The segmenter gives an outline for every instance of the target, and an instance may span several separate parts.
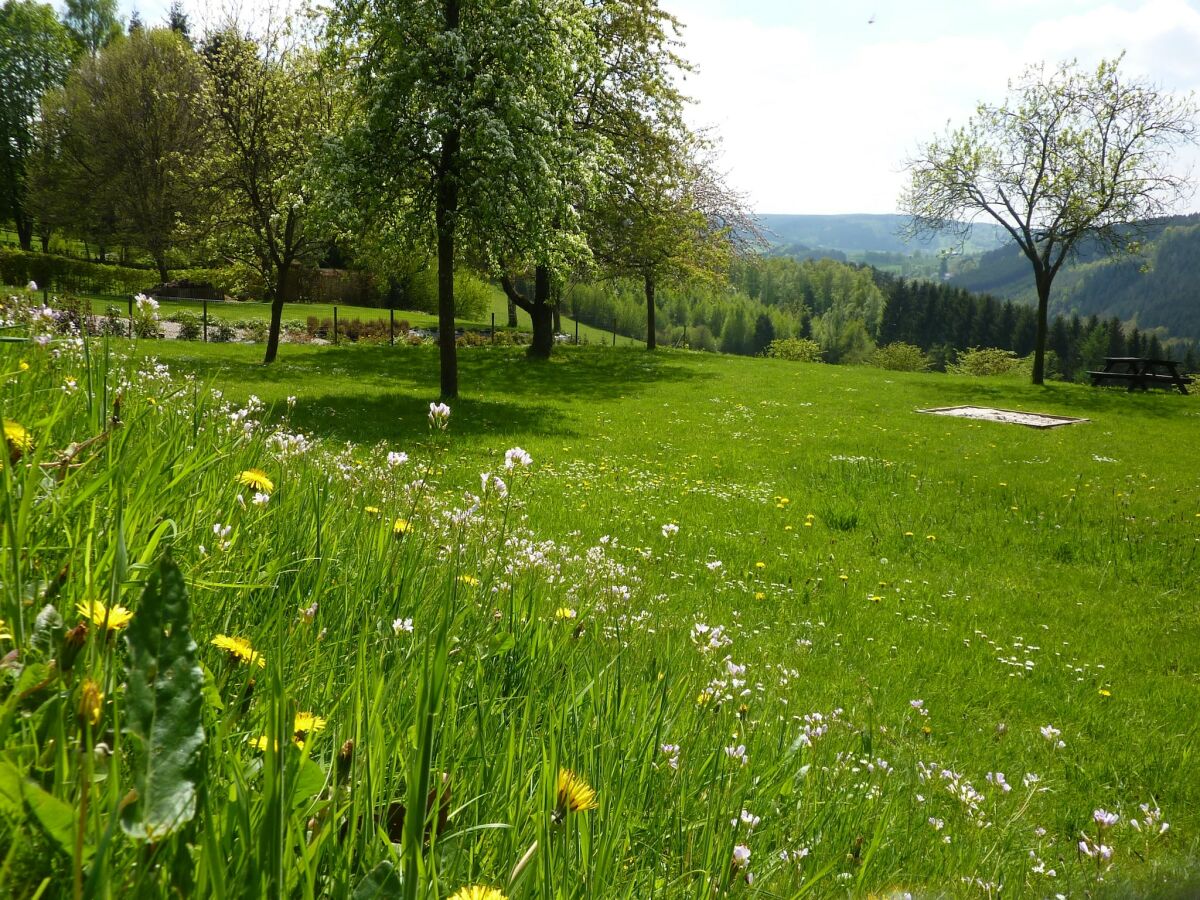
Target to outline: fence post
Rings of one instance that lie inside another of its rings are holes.
[[[129,330],[130,339],[134,337],[134,327],[133,312],[134,300],[132,294],[128,299]]]
[[[208,343],[208,300],[204,298],[202,309],[202,318],[203,342]]]
[[[389,327],[390,339],[390,345],[394,347],[395,337],[395,325],[394,308],[390,308],[389,313],[390,323]]]
[[[338,317],[337,306],[333,305],[333,342],[336,346],[338,342]]]
[[[495,321],[496,317],[495,312],[492,312],[491,317],[491,342],[494,343],[495,342],[496,330]]]
[[[575,325],[575,345],[579,346],[579,322],[576,318]]]
[[[615,347],[616,345],[616,335],[617,321],[615,316],[613,321],[612,336],[612,346]]]

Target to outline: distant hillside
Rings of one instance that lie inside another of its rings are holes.
[[[959,239],[952,235],[938,236],[926,241],[907,241],[900,235],[909,220],[905,216],[888,214],[805,215],[768,214],[759,216],[760,223],[768,230],[768,240],[777,251],[802,257],[820,255],[819,251],[835,251],[841,253],[873,252],[911,254],[916,252],[933,253],[943,249],[958,247]],[[965,253],[983,253],[1001,245],[1003,232],[997,225],[981,224],[975,226],[963,249]]]
[[[1116,316],[1143,329],[1166,328],[1172,337],[1200,339],[1200,214],[1155,221],[1149,227],[1142,252],[1135,256],[1105,257],[1094,248],[1085,248],[1076,261],[1068,265],[1055,280],[1051,297],[1051,313]],[[1012,244],[965,262],[964,268],[951,279],[951,285],[1035,304],[1036,296],[1030,265]]]

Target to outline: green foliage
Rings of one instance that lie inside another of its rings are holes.
[[[94,58],[85,59],[71,75],[62,91],[47,100],[62,156],[71,166],[56,188],[81,203],[90,229],[106,236],[102,243],[113,243],[119,236],[144,249],[154,259],[161,280],[168,280],[169,253],[182,239],[182,224],[196,219],[201,195],[196,177],[208,130],[200,100],[204,73],[194,51],[173,31],[162,29],[135,32],[125,39],[111,43]]]
[[[958,354],[956,362],[947,366],[946,371],[951,374],[978,376],[990,376],[1007,375],[1022,372],[1027,368],[1029,361],[1020,359],[1011,351],[992,348],[972,348]]]
[[[457,271],[454,280],[454,313],[456,318],[477,321],[486,318],[485,313],[490,312],[494,288],[488,282],[470,272]],[[436,313],[438,309],[438,296],[437,273],[435,268],[426,268],[411,278],[405,296],[405,308],[428,313]]]
[[[802,338],[787,338],[785,339],[776,339],[767,347],[765,355],[771,358],[799,362],[823,362],[824,352],[820,344],[813,340]]]
[[[94,56],[105,47],[121,36],[122,28],[117,16],[117,0],[65,0],[63,21],[79,48],[80,52],[89,56]]]
[[[28,249],[33,226],[27,205],[27,165],[35,150],[40,101],[44,93],[62,83],[68,73],[74,49],[67,31],[58,20],[52,6],[28,0],[6,0],[0,8],[0,114],[0,217],[14,219],[22,249]]]
[[[129,657],[125,731],[134,742],[132,781],[137,794],[122,810],[121,823],[124,832],[142,841],[160,842],[192,819],[196,813],[197,791],[202,776],[201,755],[205,734],[201,721],[204,675],[197,661],[197,648],[191,634],[188,594],[181,570],[167,555],[153,569],[126,635]]]
[[[178,340],[198,340],[202,337],[203,325],[201,317],[191,312],[182,312],[170,317],[170,320],[179,324]]]
[[[927,370],[930,366],[930,361],[926,354],[919,347],[902,342],[893,342],[876,349],[869,362],[875,367],[893,371],[918,372]]]

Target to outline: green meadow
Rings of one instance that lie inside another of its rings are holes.
[[[1194,772],[1200,713],[1200,401],[1187,397],[688,353],[584,346],[532,364],[518,347],[465,348],[459,353],[463,396],[438,416],[436,347],[286,345],[269,369],[256,346],[92,339],[86,346],[2,344],[0,393],[9,451],[3,471],[0,615],[7,633],[0,719],[0,882],[9,896],[215,896],[448,897],[468,885],[492,886],[511,898],[1188,896],[1200,876],[1200,780]],[[918,408],[971,404],[1085,417],[1087,423],[1046,430],[920,414]]]

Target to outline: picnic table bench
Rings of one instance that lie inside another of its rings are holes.
[[[1092,385],[1123,384],[1131,391],[1138,389],[1145,390],[1151,387],[1176,388],[1183,394],[1188,394],[1186,385],[1194,382],[1192,378],[1180,372],[1178,362],[1174,360],[1141,358],[1137,357],[1107,357],[1102,371],[1088,371]]]

